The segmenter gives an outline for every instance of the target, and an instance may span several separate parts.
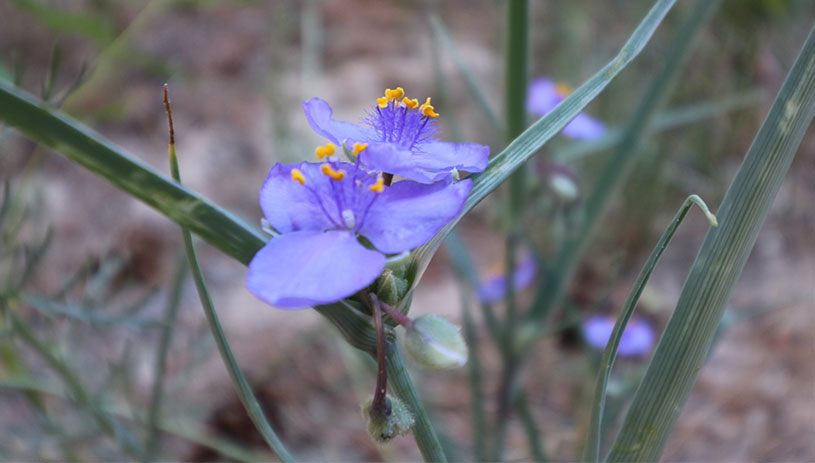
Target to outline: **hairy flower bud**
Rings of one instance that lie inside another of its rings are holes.
[[[415,420],[412,414],[402,401],[392,395],[387,395],[385,399],[385,410],[379,412],[373,408],[373,396],[366,401],[362,407],[362,415],[365,420],[369,434],[377,441],[383,443],[388,441],[399,434],[405,435],[410,432]]]
[[[433,314],[417,317],[406,330],[405,345],[408,352],[417,363],[424,367],[432,369],[445,369],[462,367],[466,362],[468,357],[468,349],[460,332],[460,328],[443,318]]]
[[[375,288],[377,297],[382,301],[391,306],[396,306],[407,293],[408,289],[408,281],[398,276],[394,271],[389,268],[385,268],[381,276],[376,281]]]

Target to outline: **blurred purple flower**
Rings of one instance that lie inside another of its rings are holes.
[[[507,280],[506,275],[502,273],[488,278],[483,281],[478,289],[479,299],[484,303],[493,303],[502,299],[505,295],[507,287]],[[534,257],[530,254],[526,254],[516,266],[513,276],[514,289],[521,290],[528,286],[535,278],[537,274],[537,269]]]
[[[621,339],[618,350],[618,356],[642,356],[649,353],[654,343],[655,334],[651,325],[645,320],[632,317],[627,324]],[[601,350],[605,349],[611,337],[616,320],[613,316],[595,315],[583,322],[582,329],[586,341],[591,347]]]
[[[572,89],[567,85],[555,82],[547,78],[540,78],[533,81],[529,86],[527,98],[527,111],[537,116],[543,116],[551,111],[571,93]],[[587,115],[580,113],[561,131],[565,136],[576,139],[583,139],[587,140],[601,137],[606,131],[605,124]]]
[[[249,265],[247,288],[258,298],[276,307],[292,309],[333,302],[353,294],[373,282],[384,269],[387,254],[400,253],[422,245],[459,212],[472,187],[470,179],[454,183],[450,177],[431,185],[405,181],[386,186],[381,175],[364,171],[359,164],[332,161],[333,144],[317,149],[318,156],[328,159],[325,163],[275,164],[260,191],[260,204],[266,219],[280,234],[269,241],[255,256]],[[360,243],[357,236],[365,237],[375,250]]]
[[[431,183],[447,178],[456,170],[479,172],[486,168],[489,152],[488,146],[471,143],[455,143],[441,142],[434,136],[438,129],[435,119],[439,116],[428,99],[420,106],[418,100],[405,97],[404,90],[400,86],[396,89],[387,89],[384,97],[380,97],[363,120],[363,126],[333,119],[333,111],[327,102],[318,98],[312,98],[303,104],[307,120],[314,131],[339,146],[345,145],[349,150],[356,145],[368,146],[361,154],[354,149],[353,155],[360,154],[362,164],[369,169],[398,175],[422,183]]]

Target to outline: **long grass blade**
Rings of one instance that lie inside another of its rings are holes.
[[[447,234],[452,230],[461,218],[511,175],[517,169],[540,149],[544,144],[558,133],[594,99],[643,49],[665,16],[674,4],[676,0],[657,0],[652,8],[614,59],[570,95],[552,111],[529,127],[498,155],[492,159],[484,172],[472,175],[473,189],[460,214],[438,232],[432,240],[414,252],[413,259],[417,266],[417,277],[421,276],[434,253],[442,243]]]
[[[718,226],[717,219],[710,211],[706,204],[696,195],[691,195],[685,201],[647,259],[634,284],[620,312],[601,361],[601,370],[598,377],[592,409],[592,413],[582,461],[598,462],[600,458],[600,448],[602,440],[602,426],[606,397],[606,391],[610,374],[614,364],[623,333],[656,264],[684,218],[694,203],[702,209],[712,226]]]
[[[651,119],[670,92],[688,53],[693,39],[711,14],[718,6],[722,0],[698,0],[693,10],[680,27],[671,47],[666,54],[664,67],[652,81],[643,99],[628,124],[622,140],[613,153],[601,168],[602,176],[587,196],[582,211],[584,220],[561,246],[553,261],[553,269],[538,290],[535,300],[528,316],[528,322],[540,323],[561,300],[581,258],[612,198],[633,166],[640,143]]]
[[[109,181],[118,188],[139,199],[242,263],[247,264],[265,242],[265,236],[222,208],[208,201],[195,192],[175,183],[104,139],[99,135],[63,113],[49,108],[31,95],[0,82],[0,120],[17,129],[32,139],[53,149]]]
[[[755,106],[762,98],[762,91],[754,90],[715,100],[689,104],[667,110],[656,115],[648,126],[648,133],[652,134],[670,130],[689,125],[703,122],[731,112]],[[557,150],[551,155],[554,162],[570,163],[613,147],[621,142],[624,132],[623,128],[610,128],[605,135],[597,139],[575,142]]]
[[[723,201],[719,214],[720,227],[709,230],[685,283],[676,307],[638,390],[608,459],[612,461],[657,461],[697,377],[714,338],[729,296],[748,258],[762,225],[806,131],[815,115],[815,28],[813,28],[760,129]]]

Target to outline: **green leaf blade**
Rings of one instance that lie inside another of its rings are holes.
[[[762,225],[806,131],[815,115],[815,29],[813,29],[753,143],[724,200],[719,215],[720,226],[709,231],[684,286],[675,311],[668,324],[608,458],[609,461],[657,461],[706,358],[729,296],[748,258]]]
[[[247,264],[266,241],[263,235],[224,209],[208,201],[195,192],[176,183],[147,166],[105,140],[98,134],[58,111],[53,110],[26,93],[0,82],[0,119],[36,141],[55,150],[107,180],[118,188],[139,199],[242,263]]]

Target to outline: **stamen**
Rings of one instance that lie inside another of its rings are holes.
[[[356,221],[355,216],[352,210],[348,209],[344,209],[341,213],[342,218],[344,223],[349,230],[356,228]]]
[[[419,104],[417,99],[410,99],[406,97],[402,99],[402,104],[406,105],[407,107],[411,109],[415,109]]]
[[[395,89],[386,89],[385,94],[385,98],[386,96],[389,101],[392,100],[398,100],[404,97],[405,93],[403,88],[402,87],[398,87]]]
[[[345,176],[345,171],[342,170],[338,171],[334,170],[329,164],[321,164],[321,172],[325,175],[337,181],[342,180]]]
[[[386,97],[381,97],[376,99],[377,103],[380,108],[386,108],[388,103],[388,98]]]
[[[305,178],[301,171],[297,169],[292,169],[291,172],[291,179],[296,182],[297,182],[301,185],[305,185]]]
[[[352,154],[356,156],[357,155],[366,149],[368,145],[367,143],[354,143],[352,151]]]
[[[378,177],[376,183],[370,186],[369,190],[376,193],[382,193],[384,189],[384,181],[383,177]]]
[[[573,92],[573,88],[567,84],[563,83],[556,83],[555,88],[555,93],[562,98],[566,98],[568,96]]]
[[[434,111],[434,107],[430,103],[432,98],[428,97],[425,103],[421,105],[420,110],[423,115],[429,118],[436,118],[440,115]]]
[[[327,143],[326,145],[315,148],[315,154],[319,160],[324,158],[332,156],[334,154],[336,147],[333,143]]]

